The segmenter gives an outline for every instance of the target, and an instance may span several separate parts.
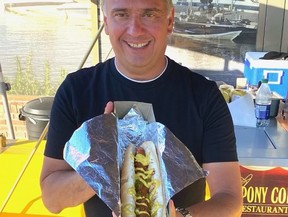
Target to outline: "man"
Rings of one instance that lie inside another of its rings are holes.
[[[58,213],[65,208],[78,205],[84,203],[86,217],[97,216],[101,217],[112,216],[111,210],[101,201],[92,189],[63,159],[63,147],[73,133],[84,121],[101,114],[113,112],[113,101],[125,100],[152,103],[156,120],[169,128],[191,151],[200,165],[209,172],[207,179],[210,189],[211,199],[204,202],[205,186],[205,180],[200,180],[174,196],[170,204],[173,209],[174,215],[178,217],[183,216],[179,211],[175,212],[173,202],[176,207],[183,207],[193,216],[210,217],[241,216],[242,200],[240,175],[235,144],[235,139],[231,117],[224,100],[215,83],[210,81],[182,66],[165,56],[168,35],[172,32],[174,19],[174,9],[171,0],[106,0],[102,3],[106,34],[108,34],[116,57],[92,67],[69,74],[57,91],[51,113],[50,124],[41,178],[42,197],[45,205],[51,212]]]

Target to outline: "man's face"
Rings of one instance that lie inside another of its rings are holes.
[[[174,17],[174,10],[167,12],[166,2],[163,0],[106,0],[105,3],[104,12],[105,32],[109,35],[112,46],[116,56],[118,66],[124,73],[134,68],[137,69],[150,69],[154,67],[153,65],[163,61],[167,42],[167,35],[172,32]]]

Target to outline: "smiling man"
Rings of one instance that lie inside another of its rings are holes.
[[[85,68],[69,74],[58,89],[53,103],[42,171],[40,180],[44,204],[51,212],[58,213],[65,208],[78,205],[84,203],[86,217],[103,217],[112,216],[112,212],[95,193],[91,187],[63,160],[63,148],[75,130],[84,122],[96,116],[113,111],[113,101],[138,101],[152,104],[156,121],[165,125],[182,141],[193,154],[199,165],[210,172],[206,179],[202,179],[191,185],[171,198],[178,209],[173,216],[230,217],[241,216],[242,201],[241,182],[240,172],[236,150],[235,138],[232,120],[226,103],[215,82],[207,80],[203,77],[178,64],[165,55],[167,43],[167,38],[173,29],[174,15],[174,8],[171,0],[104,0],[102,4],[105,26],[105,31],[109,36],[115,55],[115,57],[89,68]],[[204,201],[206,180],[209,185],[211,199]]]
[[[152,79],[158,76],[160,72],[164,69],[166,62],[164,55],[167,44],[167,35],[171,33],[173,28],[174,15],[174,11],[169,7],[165,1],[106,1],[104,13],[105,31],[109,36],[116,58],[116,63],[117,69],[130,78],[138,80],[143,80]]]

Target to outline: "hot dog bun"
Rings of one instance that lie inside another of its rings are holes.
[[[136,195],[134,184],[135,186],[135,176],[134,157],[135,149],[134,145],[130,144],[127,148],[125,152],[125,154],[121,171],[121,186],[120,190],[121,204],[121,216],[124,217],[136,217],[135,210],[136,206],[135,203],[135,193]]]
[[[149,160],[149,162],[148,169],[154,171],[150,185],[150,190],[149,194],[151,201],[151,216],[156,217],[162,217],[166,216],[166,208],[164,198],[164,190],[161,175],[161,171],[159,163],[158,154],[157,156],[156,148],[153,142],[149,141],[142,143],[141,147],[145,150],[146,156],[148,156]]]
[[[164,199],[163,186],[161,179],[161,171],[155,145],[150,140],[140,145],[142,146],[135,148],[131,143],[127,148],[125,154],[121,171],[121,216],[124,217],[162,217],[166,216],[165,201]]]

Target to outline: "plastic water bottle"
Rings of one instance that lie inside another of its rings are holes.
[[[262,82],[256,94],[255,103],[255,113],[257,121],[256,124],[257,127],[265,127],[270,124],[269,123],[270,110],[271,102],[271,91],[268,84],[268,80],[266,79],[262,79]]]

